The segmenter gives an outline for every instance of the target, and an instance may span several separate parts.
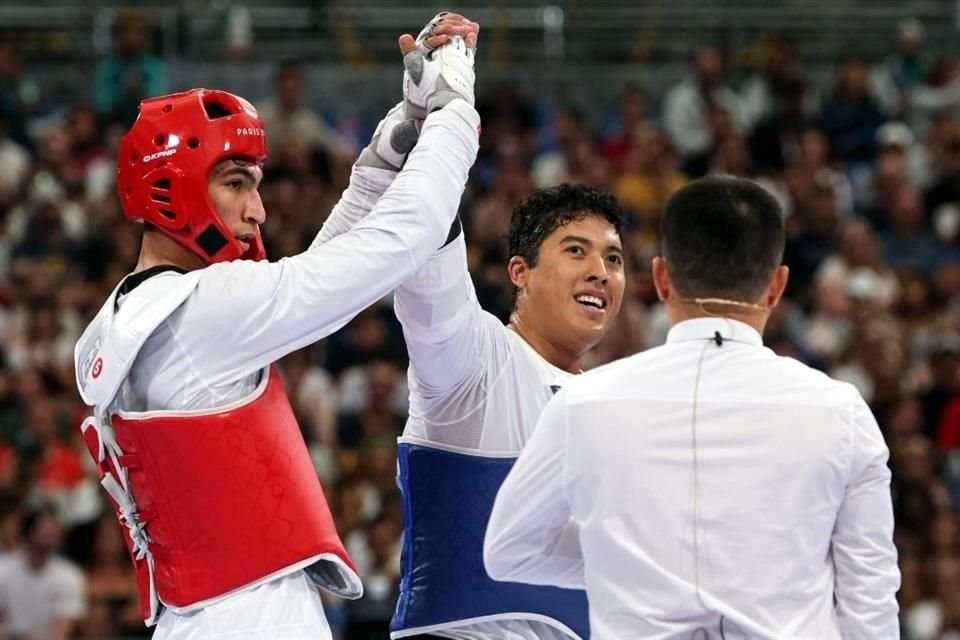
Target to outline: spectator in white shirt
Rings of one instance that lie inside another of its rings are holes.
[[[20,637],[65,640],[71,636],[75,625],[86,613],[84,577],[78,566],[54,554],[61,543],[62,529],[55,511],[52,507],[43,507],[26,512],[21,523],[22,548],[0,557],[0,637]]]
[[[275,76],[275,97],[256,105],[268,136],[270,152],[280,154],[285,146],[293,143],[306,145],[310,150],[320,150],[342,159],[350,155],[352,151],[322,119],[305,104],[306,77],[302,68],[296,62],[288,61],[279,66]]]
[[[587,373],[566,385],[545,408],[531,437],[497,496],[486,534],[484,553],[486,568],[494,579],[586,589],[594,639],[803,638],[899,638],[897,591],[900,581],[893,531],[888,450],[873,415],[856,389],[764,347],[761,334],[786,285],[783,216],[773,196],[751,181],[711,177],[683,187],[667,204],[661,227],[661,254],[651,264],[654,283],[673,325],[665,345]]]
[[[730,119],[735,129],[742,129],[739,99],[736,93],[723,83],[724,61],[722,54],[714,48],[704,47],[697,50],[694,56],[692,74],[671,88],[666,95],[662,111],[665,130],[684,161],[686,172],[703,176],[707,167],[702,165],[716,144],[715,121],[721,113]]]

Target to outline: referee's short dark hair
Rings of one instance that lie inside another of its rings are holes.
[[[678,295],[687,298],[718,297],[742,301],[755,301],[762,295],[782,261],[785,243],[784,215],[778,201],[764,188],[752,181],[730,177],[709,177],[692,182],[676,192],[668,201],[661,222],[661,254],[666,262],[670,280]]]

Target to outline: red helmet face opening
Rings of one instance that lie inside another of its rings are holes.
[[[208,180],[213,168],[226,159],[237,159],[262,164],[267,155],[263,123],[253,106],[243,98],[223,91],[195,89],[190,91],[146,100],[141,103],[138,119],[121,141],[118,157],[117,183],[125,214],[129,219],[148,222],[209,263],[243,259],[261,260],[267,257],[259,231],[246,251],[223,222],[209,197]]]

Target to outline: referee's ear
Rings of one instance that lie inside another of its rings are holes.
[[[784,265],[780,265],[777,269],[764,297],[763,302],[769,309],[773,309],[778,304],[784,293],[789,277],[789,268]]]
[[[672,289],[667,271],[666,261],[662,257],[658,256],[653,258],[651,268],[651,273],[654,285],[659,299],[663,302],[668,302],[672,293]]]
[[[509,260],[507,265],[508,275],[513,286],[522,291],[526,286],[528,281],[530,269],[525,260],[522,256],[512,256]]]

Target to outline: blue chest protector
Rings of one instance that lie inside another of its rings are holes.
[[[404,519],[400,595],[391,625],[391,637],[396,638],[460,626],[469,621],[477,623],[498,620],[529,620],[543,622],[565,631],[573,638],[589,638],[587,597],[584,591],[494,581],[486,573],[483,562],[483,539],[497,492],[517,458],[489,456],[434,446],[426,442],[401,440],[398,448],[399,468],[398,483],[402,492]]]

